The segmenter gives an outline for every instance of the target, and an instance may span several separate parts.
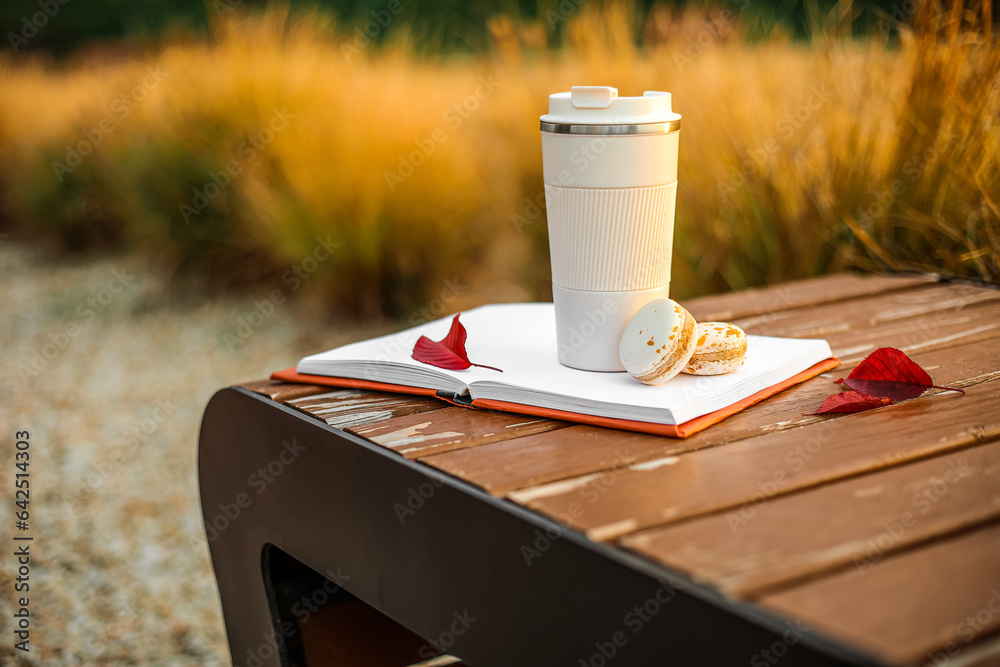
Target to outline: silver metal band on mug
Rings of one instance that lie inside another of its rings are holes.
[[[679,131],[681,120],[674,120],[667,122],[638,124],[606,125],[581,124],[540,122],[540,128],[542,132],[561,134],[584,135],[629,135],[662,134]]]

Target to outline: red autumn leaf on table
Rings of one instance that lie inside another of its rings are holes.
[[[820,408],[815,413],[806,413],[816,415],[835,413],[853,413],[865,411],[884,406],[893,404],[892,400],[888,398],[862,394],[855,391],[846,391],[826,397]]]
[[[931,387],[964,393],[964,390],[937,386],[933,384],[931,377],[919,365],[898,349],[886,347],[876,350],[863,360],[850,374],[846,379],[837,380],[855,391],[872,396],[887,397],[895,401],[905,400],[918,397]]]
[[[441,341],[433,341],[423,335],[417,340],[412,353],[412,359],[440,368],[452,370],[465,370],[472,366],[490,369],[502,372],[499,368],[473,363],[469,361],[465,346],[468,332],[459,320],[459,313],[453,318],[451,327],[446,337]]]

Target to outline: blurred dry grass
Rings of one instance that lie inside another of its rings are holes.
[[[209,44],[178,37],[170,47],[105,63],[17,64],[0,59],[0,219],[8,230],[50,241],[59,248],[141,247],[163,261],[182,264],[214,285],[278,275],[311,253],[319,236],[344,244],[314,275],[339,303],[357,314],[405,314],[435,298],[454,279],[473,286],[476,300],[547,297],[548,264],[544,212],[533,204],[541,198],[541,160],[537,121],[551,93],[582,82],[617,85],[623,95],[667,89],[684,117],[672,285],[680,297],[850,268],[934,271],[995,281],[1000,275],[1000,55],[987,20],[990,10],[925,0],[892,46],[878,32],[865,39],[849,38],[853,7],[814,21],[812,44],[793,43],[778,30],[761,42],[744,38],[739,4],[701,10],[658,8],[641,17],[625,5],[585,6],[565,18],[565,44],[558,52],[545,48],[553,16],[534,23],[499,16],[490,25],[494,40],[490,54],[479,58],[416,57],[401,37],[378,49],[358,47],[353,34],[316,15],[290,17],[282,8],[218,22]],[[69,172],[56,175],[53,162],[67,163],[67,148],[85,142],[87,130],[102,141]],[[214,198],[196,198],[231,161],[240,168]],[[265,141],[276,110],[287,110],[285,126]],[[149,67],[168,74],[140,93]],[[114,131],[93,133],[105,117],[114,122]]]

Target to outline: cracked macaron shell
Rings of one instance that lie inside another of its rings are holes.
[[[624,368],[636,379],[646,384],[662,384],[677,375],[688,363],[696,348],[696,323],[688,311],[671,299],[656,299],[646,304],[634,315],[626,326],[621,339],[619,350],[620,360]]]
[[[697,324],[697,345],[694,353],[683,372],[694,375],[718,375],[732,372],[739,369],[745,361],[747,349],[747,337],[744,331],[735,325],[723,322],[703,322]]]

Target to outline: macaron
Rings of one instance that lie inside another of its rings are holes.
[[[732,372],[740,368],[745,361],[747,349],[747,337],[744,331],[735,325],[722,322],[703,322],[697,324],[697,343],[695,351],[683,372],[694,375],[718,375]]]
[[[696,348],[696,322],[688,311],[671,299],[656,299],[643,306],[630,320],[624,329],[619,348],[619,356],[624,369],[641,382],[652,385],[661,384],[676,376],[688,363]]]

